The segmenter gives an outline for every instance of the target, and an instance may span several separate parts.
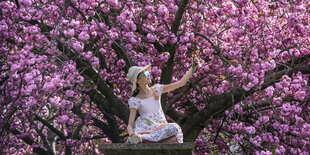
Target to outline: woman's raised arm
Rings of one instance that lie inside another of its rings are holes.
[[[191,64],[196,66],[192,66],[190,70],[188,70],[184,76],[178,81],[170,84],[164,85],[163,84],[163,89],[162,93],[164,93],[172,91],[180,87],[183,87],[191,77],[194,71],[193,72],[193,68],[195,71],[198,67],[199,63],[200,63],[198,57],[197,59],[197,55],[194,55],[193,57],[195,64]]]
[[[162,93],[164,93],[172,91],[176,89],[184,86],[190,78],[192,75],[193,73],[191,68],[190,70],[186,72],[186,74],[181,78],[182,79],[178,81],[170,84],[163,85],[163,89]]]

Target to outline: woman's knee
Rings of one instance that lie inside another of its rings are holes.
[[[176,134],[178,133],[179,129],[176,127],[178,126],[176,126],[173,124],[172,124],[170,129],[171,131],[171,133]]]

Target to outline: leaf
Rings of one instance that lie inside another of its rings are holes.
[[[220,75],[220,78],[224,80],[226,79],[226,76],[222,75]]]

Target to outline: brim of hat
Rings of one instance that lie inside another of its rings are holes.
[[[151,69],[151,65],[146,65],[148,66],[144,66],[139,72],[140,73],[142,71],[149,71],[150,73]]]
[[[141,68],[140,69],[137,73],[134,79],[133,80],[133,81],[132,94],[133,92],[136,88],[136,84],[137,76],[140,72],[144,71],[148,71],[151,72],[151,65],[147,65]]]

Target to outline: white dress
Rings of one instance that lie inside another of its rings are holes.
[[[128,100],[129,108],[133,108],[137,109],[137,110],[140,115],[135,121],[133,129],[133,131],[137,133],[142,139],[154,142],[157,142],[163,139],[165,139],[175,135],[179,143],[183,143],[183,135],[182,131],[180,127],[177,123],[168,123],[166,119],[161,106],[160,97],[162,93],[163,87],[161,84],[156,84],[154,87],[154,94],[158,94],[159,98],[157,101],[154,96],[145,99],[141,99],[134,97],[132,97]]]

